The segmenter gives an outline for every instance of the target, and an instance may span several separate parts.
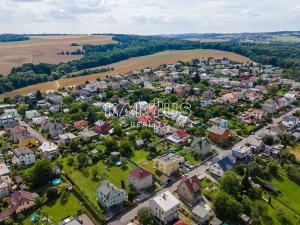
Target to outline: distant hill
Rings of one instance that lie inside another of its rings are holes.
[[[29,40],[29,37],[24,35],[12,34],[0,34],[0,42],[9,42],[22,41]]]

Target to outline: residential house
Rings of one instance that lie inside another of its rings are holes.
[[[0,176],[5,176],[10,174],[10,170],[8,168],[5,163],[0,163]]]
[[[14,154],[12,161],[18,165],[21,166],[27,166],[35,163],[35,156],[32,150],[26,147],[21,147],[13,150],[13,154]]]
[[[290,104],[288,100],[284,97],[281,97],[276,99],[278,107],[279,110],[283,110],[290,106]]]
[[[178,159],[176,159],[172,154],[168,154],[166,155],[165,155],[158,157],[154,159],[154,165],[155,169],[168,176],[169,176],[175,172],[178,171],[179,167],[179,163]]]
[[[12,184],[11,180],[9,176],[1,176],[0,179],[0,198],[1,200],[4,196],[5,197],[9,196],[12,192]]]
[[[199,204],[193,208],[192,212],[192,216],[195,222],[197,222],[198,225],[206,224],[209,219],[210,215],[211,215],[208,209],[200,204]]]
[[[176,131],[172,134],[168,136],[167,137],[168,140],[176,144],[180,145],[186,143],[188,139],[188,135],[184,130],[180,129]]]
[[[165,116],[172,120],[176,121],[181,114],[181,112],[174,110],[169,110],[171,111],[164,112]]]
[[[34,136],[30,135],[27,136],[23,137],[20,137],[19,140],[19,146],[22,147],[29,147],[36,146],[40,143],[39,142]]]
[[[128,105],[124,104],[118,104],[115,108],[114,106],[113,113],[116,117],[121,117],[127,113],[128,111]]]
[[[128,181],[132,188],[133,187],[135,190],[140,191],[146,189],[152,186],[153,182],[153,177],[152,173],[145,169],[140,167],[137,168],[132,170],[128,175]]]
[[[231,103],[233,104],[238,102],[239,98],[238,94],[234,92],[229,92],[231,93],[224,94],[222,97],[222,99],[226,102]]]
[[[180,199],[187,203],[191,205],[195,205],[199,200],[201,196],[201,183],[200,178],[199,180],[195,174],[193,177],[183,176],[177,188],[178,196],[179,194]]]
[[[78,130],[82,130],[86,128],[88,126],[88,122],[84,120],[79,120],[81,121],[75,121],[74,124],[74,128]]]
[[[51,105],[50,103],[44,100],[41,100],[37,101],[36,105],[38,108],[49,109]]]
[[[209,119],[209,122],[213,125],[226,129],[228,129],[228,122],[227,120],[216,117],[214,118]]]
[[[44,124],[47,120],[48,122],[48,117],[44,116],[40,116],[42,117],[36,117],[32,118],[32,123],[36,125],[41,125],[41,127],[43,123]]]
[[[159,121],[155,121],[153,124],[153,128],[154,132],[155,133],[159,135],[163,136],[171,134],[174,130],[174,128],[167,124],[163,124],[165,123]]]
[[[44,158],[52,159],[56,157],[59,153],[59,147],[53,143],[51,142],[49,142],[45,141],[47,142],[43,142],[41,146],[39,148],[40,152],[41,151],[43,159]]]
[[[155,121],[154,116],[150,115],[140,115],[138,118],[138,122],[141,124],[151,124]]]
[[[190,224],[182,220],[178,220],[177,222],[172,225],[190,225]]]
[[[183,128],[187,127],[191,127],[192,123],[191,119],[186,116],[181,115],[177,118],[176,123],[181,127],[185,127]]]
[[[267,113],[272,114],[276,113],[278,109],[278,106],[276,102],[272,99],[268,99],[262,106],[262,109],[267,112]]]
[[[27,137],[28,135],[27,129],[25,127],[19,126],[15,126],[17,127],[13,127],[9,129],[10,139],[12,142],[16,143],[18,142],[20,138]]]
[[[268,114],[268,112],[264,110],[260,109],[254,109],[250,114],[250,116],[256,119],[257,120],[261,121],[263,119],[267,118]]]
[[[102,135],[108,134],[109,130],[111,130],[111,126],[109,124],[102,120],[98,120],[95,124],[95,131],[100,134],[104,134]]]
[[[225,172],[231,170],[235,162],[234,158],[227,156],[226,156],[221,159],[220,159],[216,162],[210,165],[209,170],[210,173],[215,175],[221,177],[223,176]]]
[[[293,102],[297,99],[298,95],[298,93],[296,92],[289,92],[284,95],[284,96],[289,102]]]
[[[4,111],[4,115],[8,116],[9,115],[13,117],[14,118],[20,117],[19,116],[19,115],[16,109],[5,109]]]
[[[211,145],[207,139],[208,138],[202,137],[198,138],[195,138],[192,143],[190,148],[190,152],[191,152],[198,155],[205,155],[211,152],[212,150]]]
[[[97,134],[96,132],[91,130],[86,129],[82,131],[79,134],[80,137],[83,141],[88,142],[97,137],[98,136],[98,132]]]
[[[25,114],[26,119],[31,120],[36,117],[40,117],[40,115],[37,110],[29,110],[31,111],[26,111]]]
[[[283,125],[289,129],[293,129],[298,125],[299,121],[298,117],[294,116],[284,116],[281,122]]]
[[[101,184],[97,190],[97,195],[99,203],[107,209],[111,208],[112,206],[116,206],[121,205],[125,202],[127,197],[126,192],[124,189],[119,189],[109,182],[107,181],[102,181]]]
[[[232,148],[232,155],[236,158],[242,160],[248,159],[251,158],[252,154],[252,148],[249,146],[237,145]]]
[[[141,101],[134,103],[134,110],[138,112],[145,112],[147,109],[149,104],[145,101]]]
[[[157,196],[156,196],[149,201],[149,206],[152,213],[161,223],[162,224],[168,224],[178,218],[178,213],[180,209],[180,201],[168,191],[167,191],[163,193]]]
[[[70,142],[72,140],[76,138],[77,138],[77,136],[69,132],[68,133],[64,133],[59,135],[58,138],[59,136],[59,141],[61,145],[68,145]]]
[[[14,117],[10,115],[5,115],[5,114],[1,116],[0,117],[0,126],[4,126],[6,124],[13,123],[15,122],[15,118]]]
[[[30,208],[36,205],[37,198],[39,197],[37,194],[28,192],[26,191],[15,191],[12,195],[8,200],[8,205],[9,205],[7,210],[0,213],[0,221],[2,221],[10,217],[25,211]]]
[[[62,221],[57,224],[59,225],[79,225],[83,224],[81,220],[73,218],[74,217],[70,217],[66,218]]]
[[[258,152],[262,150],[264,146],[263,140],[260,138],[253,137],[249,137],[247,140],[247,144],[255,151]]]
[[[208,128],[209,135],[208,136],[211,141],[219,143],[223,143],[227,141],[232,137],[231,132],[227,129],[213,125],[212,127]]]

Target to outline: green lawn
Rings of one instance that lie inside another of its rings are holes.
[[[145,168],[151,172],[151,173],[155,174],[155,170],[153,166],[153,160],[147,160],[147,156],[149,155],[149,152],[147,152],[143,149],[135,151],[133,157],[131,157],[131,160],[135,162],[139,165]]]
[[[42,208],[34,213],[36,213],[40,215],[43,214],[43,215],[48,214],[48,216],[53,224],[57,224],[63,219],[70,216],[77,216],[77,212],[82,208],[80,203],[78,199],[71,193],[69,196],[68,201],[66,204],[62,204],[60,200],[61,199],[59,199],[52,201],[41,207]],[[23,222],[24,225],[31,224],[30,220],[30,216],[33,214],[30,214]]]
[[[121,180],[125,181],[126,188],[128,192],[129,187],[128,186],[128,173],[135,167],[130,163],[128,163],[128,168],[124,170],[120,167],[116,167],[106,168],[106,167],[101,160],[96,164],[92,166],[87,167],[85,172],[82,172],[75,168],[67,165],[67,158],[66,158],[64,159],[63,160],[64,166],[63,171],[74,181],[81,191],[85,193],[85,194],[93,203],[97,205],[97,195],[96,191],[99,186],[101,182],[94,181],[92,178],[92,172],[95,167],[99,171],[105,172],[108,176],[108,180],[116,186],[121,188]]]
[[[280,178],[277,178],[279,179],[274,178],[270,181],[266,181],[267,183],[271,182],[281,194],[277,197],[277,200],[281,202],[285,205],[286,205],[294,211],[299,215],[300,215],[300,186],[288,179],[283,168],[279,169]]]

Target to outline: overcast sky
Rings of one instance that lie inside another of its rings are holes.
[[[0,33],[124,33],[147,34],[194,33],[200,33],[215,32],[219,33],[244,32],[253,32],[287,30],[300,30],[300,0],[0,0]]]

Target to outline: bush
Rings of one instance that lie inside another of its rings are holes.
[[[57,188],[51,187],[53,188],[49,188],[47,191],[47,194],[46,195],[48,199],[48,200],[52,200],[56,198],[58,196],[58,192]]]
[[[295,166],[296,165],[289,165],[285,167],[285,171],[287,175],[289,178],[290,179],[299,184],[300,184],[300,168]]]

